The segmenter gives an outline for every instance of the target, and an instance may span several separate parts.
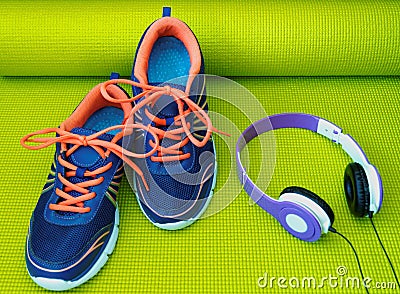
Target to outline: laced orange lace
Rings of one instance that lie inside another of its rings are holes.
[[[203,147],[209,140],[212,132],[217,132],[228,136],[230,135],[214,128],[208,114],[198,105],[191,100],[186,93],[176,88],[152,86],[124,79],[112,79],[101,84],[101,93],[106,100],[115,103],[131,103],[143,97],[146,97],[135,105],[128,117],[132,117],[146,104],[152,105],[163,95],[172,96],[178,107],[179,114],[174,118],[174,123],[178,128],[165,131],[151,125],[145,126],[138,124],[127,124],[124,120],[123,125],[110,127],[89,136],[81,136],[59,128],[51,128],[31,133],[21,139],[21,145],[27,149],[34,150],[45,148],[56,143],[61,143],[61,150],[68,158],[79,146],[89,146],[96,150],[104,159],[112,152],[125,161],[141,178],[147,191],[149,187],[140,168],[127,157],[144,158],[151,156],[151,161],[162,162],[182,160],[189,158],[192,154],[188,153],[184,154],[180,149],[190,141],[197,147]],[[100,184],[104,181],[103,177],[96,178],[96,176],[110,169],[112,163],[92,171],[85,171],[84,176],[95,178],[84,182],[75,184],[68,181],[69,177],[76,176],[77,167],[59,156],[58,160],[61,165],[68,169],[64,177],[58,173],[58,178],[64,185],[63,190],[56,189],[56,194],[65,200],[55,204],[50,204],[49,208],[55,210],[84,213],[90,211],[90,207],[84,207],[84,202],[93,198],[97,195],[86,188]],[[148,141],[153,150],[143,154],[132,153],[115,143],[124,136],[122,129],[129,135],[135,128],[147,131],[153,136],[154,140]],[[142,93],[132,98],[122,99],[115,99],[109,95],[106,87],[111,84],[127,84],[142,88]],[[186,121],[186,117],[191,113],[195,114],[198,119],[203,123],[206,129],[206,134],[202,140],[197,140],[190,131],[190,123]],[[117,128],[122,130],[109,142],[98,139],[99,136]],[[146,109],[145,114],[159,126],[166,126],[166,120],[154,116]],[[169,147],[161,147],[159,141],[164,138],[169,138],[179,142]],[[35,136],[57,132],[58,137],[45,137],[31,138]],[[72,191],[77,191],[83,195],[74,197],[67,193]],[[28,145],[27,143],[39,143],[39,145]],[[67,144],[72,144],[72,148],[67,148]],[[189,109],[184,110],[185,103]],[[183,132],[187,137],[182,139]],[[156,151],[158,156],[152,156]]]
[[[83,136],[69,132],[60,128],[51,128],[45,129],[31,133],[23,137],[20,142],[23,147],[32,150],[36,150],[44,148],[56,143],[61,143],[61,152],[65,152],[66,157],[70,156],[75,150],[81,146],[89,146],[98,152],[100,156],[104,159],[112,152],[122,159],[135,170],[136,173],[141,177],[146,188],[148,191],[149,188],[141,170],[137,166],[128,156],[136,158],[144,158],[152,155],[157,150],[159,143],[158,137],[155,132],[142,125],[136,124],[126,124],[122,125],[113,126],[88,136]],[[87,187],[99,185],[104,181],[104,177],[95,178],[100,174],[105,172],[112,167],[112,162],[93,171],[84,171],[84,177],[92,177],[95,179],[75,184],[70,182],[67,178],[76,176],[77,167],[73,164],[65,161],[60,154],[57,161],[68,170],[64,177],[58,172],[58,178],[64,186],[63,190],[56,188],[56,194],[64,200],[56,204],[50,204],[49,208],[53,210],[83,213],[89,212],[91,207],[84,207],[84,201],[90,200],[96,196],[96,192],[90,192]],[[123,131],[117,133],[110,142],[98,139],[99,136],[108,132],[117,129],[125,130],[142,129],[148,131],[153,135],[155,142],[153,149],[147,153],[143,154],[137,154],[125,149],[115,143],[123,137]],[[60,136],[54,137],[43,137],[31,138],[38,135],[49,134],[56,133]],[[67,193],[72,191],[77,191],[83,195],[74,197]],[[28,141],[30,143],[39,143],[39,145],[27,145]],[[67,144],[72,144],[72,148],[67,148]]]
[[[158,151],[156,156],[151,156],[151,160],[155,162],[167,162],[187,159],[192,155],[189,153],[184,153],[180,149],[188,143],[189,141],[198,147],[203,147],[209,140],[212,132],[217,132],[228,136],[230,135],[214,128],[210,119],[206,111],[190,99],[188,94],[178,89],[167,86],[160,87],[147,85],[124,79],[114,79],[104,82],[101,86],[101,92],[104,98],[109,101],[115,103],[130,103],[143,97],[146,97],[134,106],[129,117],[133,117],[137,112],[146,105],[153,105],[162,95],[168,95],[172,97],[177,105],[179,114],[174,119],[174,123],[178,128],[165,131],[159,128],[148,125],[148,129],[152,131],[157,135],[159,140],[166,138],[170,138],[179,142],[169,147],[163,147],[152,140],[149,141],[150,146]],[[116,99],[110,96],[106,89],[109,84],[130,84],[131,85],[142,88],[143,92],[133,98],[127,99]],[[191,126],[189,122],[186,121],[186,117],[193,112],[199,120],[203,123],[206,131],[205,137],[201,140],[196,139],[190,130]],[[166,126],[166,120],[157,117],[153,115],[146,109],[145,114],[159,126]],[[187,137],[182,140],[182,133],[185,133]],[[184,110],[185,103],[189,108]]]

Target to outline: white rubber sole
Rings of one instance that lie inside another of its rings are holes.
[[[115,214],[115,219],[113,231],[106,247],[96,262],[88,272],[78,280],[74,281],[67,281],[60,279],[53,279],[41,277],[31,277],[34,282],[40,286],[46,289],[56,291],[63,291],[71,289],[80,285],[84,283],[96,275],[105,264],[113,251],[115,247],[118,238],[119,226],[119,211],[117,206]]]
[[[137,201],[142,212],[150,222],[160,229],[169,230],[177,230],[182,229],[192,224],[200,218],[206,210],[213,196],[215,187],[216,186],[217,170],[217,161],[215,161],[215,165],[211,190],[206,202],[204,206],[201,211],[200,211],[196,217],[172,223],[163,224],[157,223],[153,221],[148,217],[143,208],[140,200],[138,196],[136,184],[135,174],[133,175],[134,191]]]

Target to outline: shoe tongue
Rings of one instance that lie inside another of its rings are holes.
[[[151,110],[151,112],[155,115],[160,118],[173,117],[179,114],[178,109],[177,103],[174,101],[173,97],[166,95],[162,95],[156,102],[153,106]],[[156,86],[169,86],[172,88],[176,88],[184,92],[186,88],[187,87],[180,85],[171,83],[167,83],[165,82],[163,83],[149,83],[149,85]]]
[[[89,146],[81,146],[69,156],[69,161],[78,167],[89,168],[96,164],[101,158],[100,154],[96,150]],[[75,128],[71,130],[71,133],[80,135],[85,136],[90,136],[98,131],[82,128]],[[98,139],[110,142],[114,136],[107,134],[103,134],[98,137]]]
[[[67,158],[67,161],[77,166],[78,167],[92,171],[103,165],[102,161],[100,161],[101,157],[96,150],[89,146],[81,146]],[[96,130],[87,129],[83,128],[73,128],[70,132],[77,135],[88,136],[93,134],[97,132]],[[72,183],[77,184],[88,180],[91,178],[74,176],[67,179]],[[58,215],[61,217],[70,217],[76,214],[75,212],[71,212],[57,211]],[[114,136],[108,134],[104,134],[100,136],[99,135],[98,139],[106,141],[111,141]],[[76,191],[72,191],[67,193],[73,197],[77,197],[82,194]],[[72,147],[70,143],[68,147]]]

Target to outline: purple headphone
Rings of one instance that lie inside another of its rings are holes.
[[[349,209],[355,216],[362,217],[377,213],[381,206],[383,198],[383,189],[380,175],[377,170],[368,160],[364,152],[355,140],[349,134],[343,134],[341,129],[333,123],[313,115],[298,113],[285,113],[267,117],[252,124],[240,135],[236,147],[236,158],[238,177],[245,190],[258,205],[278,220],[289,233],[298,238],[305,241],[315,241],[319,239],[322,233],[327,233],[334,221],[334,214],[332,209],[324,200],[314,193],[301,187],[288,187],[282,191],[278,200],[272,198],[259,189],[248,176],[240,160],[240,153],[247,143],[259,135],[272,130],[284,128],[298,128],[310,130],[326,137],[336,143],[340,144],[342,148],[353,160],[346,168],[344,176],[344,189]]]

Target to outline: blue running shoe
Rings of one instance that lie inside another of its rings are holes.
[[[123,122],[130,114],[132,107],[130,103],[119,104],[110,102],[104,99],[101,93],[101,84],[92,89],[67,120],[62,123],[59,128],[47,129],[30,134],[21,139],[21,144],[28,149],[40,149],[56,143],[56,150],[49,174],[31,218],[26,243],[26,265],[30,276],[38,285],[51,290],[65,290],[78,286],[91,278],[103,267],[114,248],[118,236],[119,214],[116,198],[123,173],[122,152],[127,153],[121,148],[124,127]],[[118,86],[110,85],[106,89],[116,99],[127,100],[127,95]],[[49,133],[56,133],[56,137],[32,137]]]
[[[207,114],[208,106],[206,97],[203,58],[198,41],[188,26],[177,18],[170,17],[171,8],[164,8],[163,17],[152,23],[146,30],[139,43],[136,53],[132,76],[133,81],[148,87],[133,85],[133,94],[139,98],[144,89],[150,92],[134,102],[139,111],[135,113],[134,122],[152,128],[158,135],[160,142],[157,153],[150,157],[135,161],[144,174],[149,190],[143,185],[143,181],[134,176],[133,187],[142,211],[153,224],[162,229],[175,230],[188,226],[198,219],[205,211],[211,200],[216,180],[217,167],[214,143],[211,135],[212,127]],[[137,152],[147,152],[154,147],[154,143],[147,132],[137,135],[133,144]],[[185,94],[190,101],[181,98]],[[155,87],[152,93],[151,86]],[[152,103],[144,103],[145,100]]]

